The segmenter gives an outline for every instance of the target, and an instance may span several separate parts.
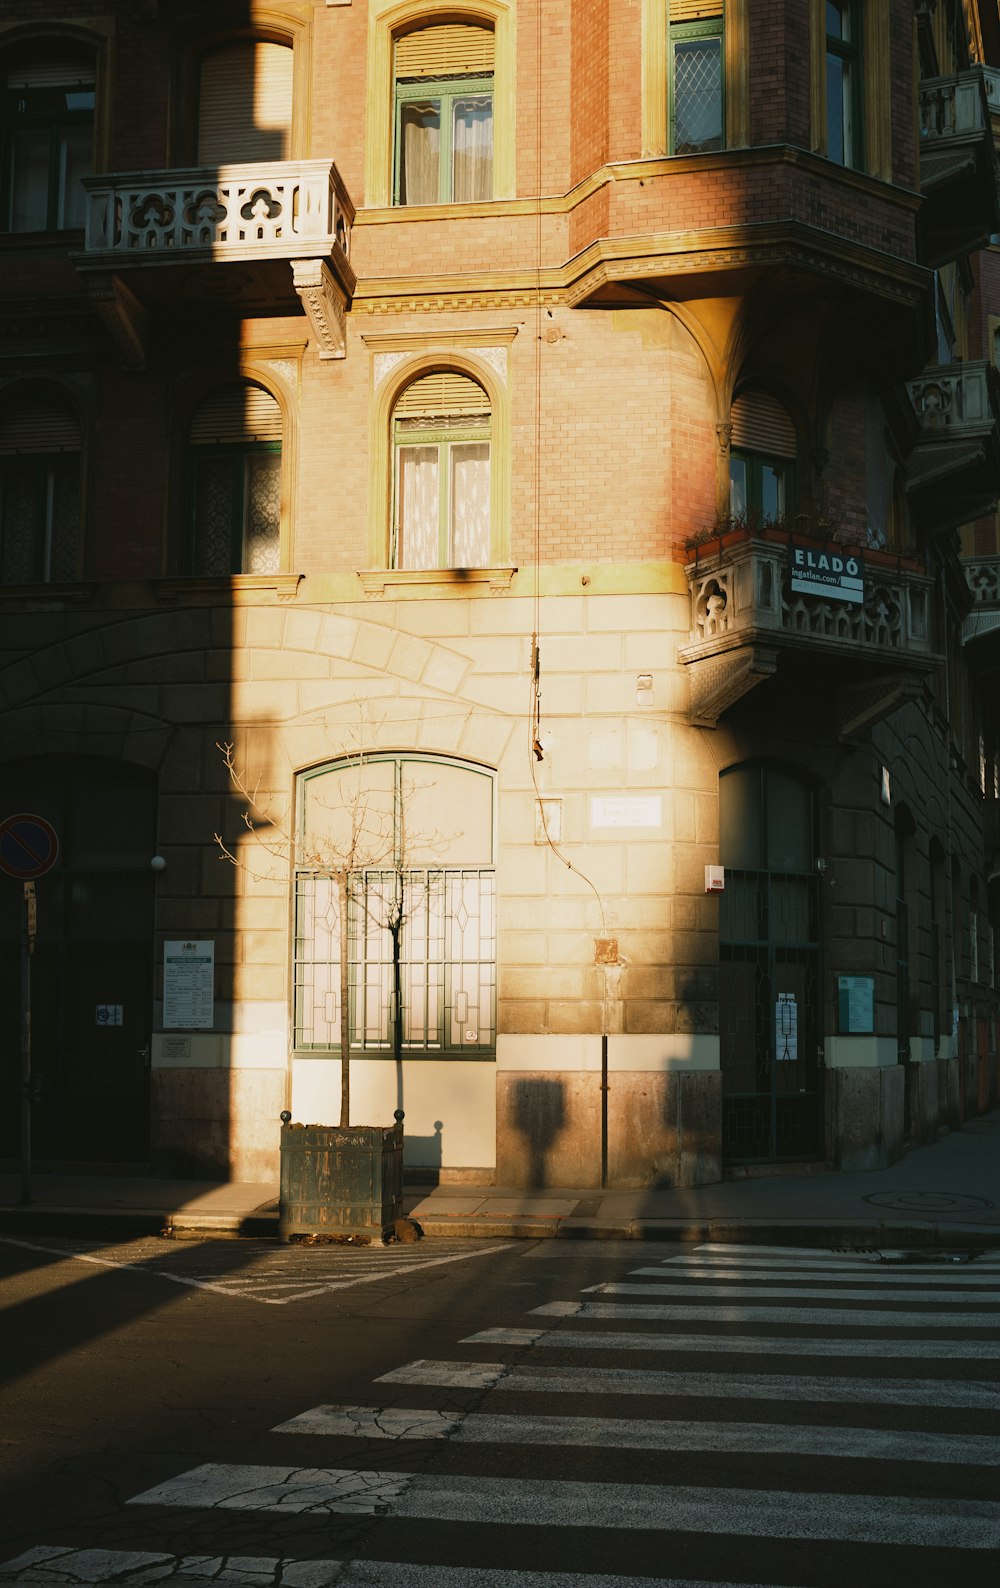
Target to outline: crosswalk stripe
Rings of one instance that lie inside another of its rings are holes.
[[[63,1582],[103,1588],[110,1582],[126,1583],[134,1573],[136,1582],[205,1586],[225,1583],[264,1588],[635,1588],[635,1577],[419,1565],[393,1561],[301,1560],[227,1555],[178,1557],[161,1553],[39,1546],[0,1566],[0,1582],[51,1583]],[[723,1583],[642,1577],[643,1588],[750,1588],[747,1584]]]
[[[931,1271],[949,1275],[976,1272],[994,1274],[1000,1270],[1000,1258],[984,1256],[956,1263],[941,1259],[913,1264],[893,1261],[883,1249],[872,1250],[866,1257],[856,1253],[840,1255],[824,1250],[809,1252],[787,1247],[741,1247],[721,1245],[706,1246],[661,1259],[664,1266],[711,1266],[715,1264],[749,1270],[755,1267],[769,1267],[776,1264],[803,1269],[831,1271],[869,1270],[882,1273],[890,1269],[896,1274],[918,1271],[924,1273]]]
[[[1000,1549],[1000,1504],[988,1501],[915,1499],[907,1496],[878,1496],[549,1480],[542,1482],[505,1477],[498,1479],[370,1470],[319,1469],[207,1463],[134,1497],[128,1504],[315,1514],[385,1515],[401,1519],[531,1526],[679,1532],[987,1550]]]
[[[922,1406],[1000,1410],[1000,1385],[956,1380],[921,1380],[677,1372],[607,1368],[588,1368],[575,1371],[557,1367],[419,1360],[387,1372],[374,1382],[455,1388],[498,1389],[521,1392],[696,1396],[708,1398]]]
[[[912,1290],[939,1291],[943,1285],[961,1292],[955,1299],[965,1299],[966,1292],[987,1291],[988,1285],[996,1285],[1000,1277],[997,1273],[962,1274],[950,1272],[933,1281],[927,1274],[903,1273],[884,1270],[857,1270],[843,1271],[836,1274],[814,1273],[797,1268],[775,1267],[745,1269],[698,1265],[693,1269],[675,1268],[668,1263],[629,1270],[628,1278],[655,1278],[673,1283],[722,1283],[727,1281],[760,1284],[764,1282],[815,1284],[841,1292],[841,1279],[851,1284],[885,1288],[898,1287],[908,1293]],[[987,1293],[995,1296],[997,1291]]]
[[[638,1303],[553,1302],[531,1309],[531,1316],[571,1317],[623,1320],[629,1318],[649,1321],[767,1323],[821,1324],[853,1327],[979,1329],[1000,1330],[1000,1316],[971,1313],[931,1313],[902,1310],[880,1312],[834,1307],[820,1309],[804,1307],[787,1308],[758,1305],[745,1308],[721,1305],[706,1307],[680,1305],[662,1306]]]
[[[830,1284],[819,1288],[807,1288],[789,1284],[776,1291],[773,1284],[761,1285],[746,1284],[735,1280],[729,1283],[716,1283],[710,1280],[700,1283],[674,1279],[664,1274],[654,1283],[605,1282],[583,1287],[582,1294],[610,1294],[733,1298],[737,1296],[748,1298],[830,1299],[837,1302],[844,1300],[870,1300],[874,1301],[903,1300],[910,1303],[919,1301],[923,1305],[933,1302],[991,1306],[995,1311],[1000,1299],[1000,1290],[968,1293],[961,1291],[925,1289],[916,1294],[904,1289],[883,1289],[879,1291]]]
[[[804,1455],[866,1460],[1000,1466],[1000,1440],[988,1435],[939,1435],[930,1433],[780,1424],[695,1422],[689,1421],[490,1414],[397,1408],[319,1406],[275,1427],[271,1432],[402,1441],[442,1439],[458,1444],[559,1446],[608,1449]]]
[[[801,1356],[893,1359],[900,1358],[936,1360],[1000,1360],[1000,1340],[921,1340],[806,1338],[797,1339],[778,1336],[687,1335],[637,1332],[620,1333],[576,1330],[500,1328],[496,1327],[464,1337],[459,1343],[522,1346],[564,1349],[653,1351]]]
[[[985,1269],[978,1264],[962,1269],[950,1265],[944,1270],[929,1270],[925,1266],[908,1270],[895,1265],[878,1265],[870,1263],[826,1265],[814,1263],[799,1264],[783,1263],[771,1259],[744,1263],[714,1259],[675,1258],[665,1259],[657,1265],[630,1270],[633,1275],[692,1278],[704,1275],[710,1278],[760,1281],[766,1277],[802,1279],[806,1282],[832,1282],[842,1277],[852,1282],[927,1287],[939,1282],[952,1286],[972,1287],[996,1284],[1000,1278],[1000,1264]]]

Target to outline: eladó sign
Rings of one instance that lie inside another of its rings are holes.
[[[792,541],[789,546],[790,589],[794,593],[823,596],[830,599],[859,604],[864,602],[864,571],[863,560],[857,552],[835,551]]]

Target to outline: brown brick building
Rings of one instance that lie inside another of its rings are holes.
[[[330,856],[352,858],[348,973],[354,1119],[387,1120],[404,1107],[411,1169],[508,1184],[692,1184],[783,1161],[872,1166],[997,1100],[1000,386],[995,118],[1000,118],[998,8],[929,0],[544,0],[177,0],[29,0],[0,14],[5,113],[0,225],[0,918],[4,1155],[19,1155],[18,985],[23,887],[56,834],[59,859],[38,878],[32,1014],[34,1152],[49,1163],[122,1162],[253,1180],[275,1172],[278,1112],[334,1123],[340,1106],[340,915]],[[255,799],[252,835],[218,746],[229,745]]]

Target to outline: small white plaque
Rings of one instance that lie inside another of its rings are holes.
[[[623,796],[593,797],[591,803],[591,823],[594,828],[659,828],[662,824],[662,801],[660,796]]]

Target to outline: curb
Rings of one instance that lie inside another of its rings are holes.
[[[1000,1228],[952,1222],[858,1221],[805,1220],[780,1222],[731,1219],[682,1220],[633,1218],[620,1222],[562,1216],[486,1215],[474,1219],[464,1215],[421,1217],[421,1227],[429,1238],[467,1238],[509,1240],[634,1240],[731,1245],[771,1244],[789,1247],[819,1247],[832,1250],[902,1247],[914,1249],[1000,1250]],[[0,1232],[22,1236],[27,1234],[124,1239],[150,1235],[176,1239],[278,1239],[278,1212],[201,1214],[147,1209],[92,1209],[21,1206],[0,1208]]]

